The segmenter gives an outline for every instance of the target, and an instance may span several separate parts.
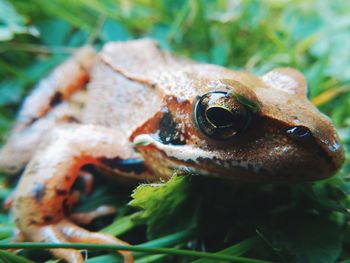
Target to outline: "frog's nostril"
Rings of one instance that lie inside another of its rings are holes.
[[[312,134],[311,133],[309,129],[303,126],[296,126],[287,130],[287,134],[292,137],[300,139],[305,139],[310,138]]]
[[[341,144],[339,142],[336,138],[333,138],[329,139],[325,139],[321,140],[326,146],[330,152],[336,153],[342,150]]]

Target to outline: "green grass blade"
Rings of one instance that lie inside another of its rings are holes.
[[[183,231],[182,231],[169,235],[140,244],[139,246],[152,248],[153,247],[170,247],[189,239],[192,233],[192,229],[188,229]],[[103,232],[115,235],[118,235],[124,232],[118,231],[123,229],[123,223],[122,221],[121,226],[115,225],[116,226],[112,226],[119,221],[119,220],[116,220],[113,224],[107,227],[103,230]],[[145,253],[139,252],[135,252],[137,253],[133,253],[136,259],[137,258],[145,255]],[[124,217],[120,219],[121,220],[125,221],[129,218],[125,217]]]
[[[189,229],[182,231],[156,239],[150,241],[139,245],[139,246],[152,248],[153,247],[165,247],[174,245],[186,240],[189,238],[192,232],[192,229]]]
[[[119,218],[110,225],[109,225],[101,230],[102,232],[107,233],[114,236],[118,236],[126,232],[136,226],[132,219],[137,215],[135,214],[131,214],[133,215],[126,216]]]
[[[10,252],[2,250],[0,250],[0,262],[4,262],[19,263],[34,263],[34,262],[23,257],[22,257]]]
[[[1,226],[0,229],[0,240],[11,237],[13,234],[13,226]]]
[[[238,256],[243,254],[250,250],[257,242],[259,240],[255,237],[252,237],[232,246],[218,252],[215,254],[228,255],[234,255]],[[200,259],[192,262],[193,263],[215,263],[215,261],[211,260],[204,259]]]
[[[117,255],[104,255],[95,257],[92,258],[87,260],[87,263],[106,263],[104,262],[113,263],[120,263],[122,260],[121,256]]]
[[[220,255],[213,253],[185,250],[181,249],[167,248],[153,248],[138,246],[113,245],[107,244],[95,244],[73,243],[61,243],[63,244],[43,243],[29,242],[26,243],[0,244],[0,249],[44,249],[63,248],[97,250],[126,250],[131,251],[146,252],[152,254],[161,254],[176,255],[190,257],[211,259],[225,261],[233,262],[250,263],[271,263],[271,261],[268,261],[236,256]]]
[[[192,229],[188,229],[183,231],[182,231],[169,235],[156,239],[140,244],[141,245],[139,246],[152,248],[153,247],[171,247],[185,241],[189,239],[192,233]],[[134,253],[135,258],[143,256],[146,253],[139,252],[135,252],[137,253]]]
[[[159,260],[166,258],[165,257],[168,255],[149,255],[151,256],[146,256],[139,259],[137,259],[136,258],[135,263],[144,263],[155,262],[159,261],[157,262],[163,262]]]

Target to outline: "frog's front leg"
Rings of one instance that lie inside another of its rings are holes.
[[[84,46],[76,51],[73,56],[68,59],[56,67],[48,76],[41,80],[29,96],[25,100],[18,115],[13,131],[14,132],[18,132],[26,128],[47,114],[59,104],[67,100],[76,92],[83,89],[90,78],[89,73],[96,56],[95,50],[90,46]]]
[[[95,50],[88,45],[77,50],[73,56],[55,68],[48,76],[41,80],[33,91],[25,100],[22,106],[8,140],[0,151],[0,170],[10,174],[16,173],[22,169],[27,163],[40,142],[42,137],[58,123],[67,122],[71,119],[78,119],[79,111],[78,107],[72,103],[85,92],[82,92],[90,78],[90,70],[94,63],[96,56]]]
[[[13,197],[12,213],[17,227],[27,240],[38,242],[51,242],[56,243],[71,242],[126,244],[124,242],[114,237],[105,234],[89,232],[77,226],[70,221],[67,209],[71,196],[71,188],[78,175],[81,166],[89,163],[99,165],[101,159],[117,159],[124,160],[138,157],[124,135],[108,128],[91,125],[66,125],[53,130],[42,144],[26,168]],[[52,249],[54,255],[69,262],[83,262],[83,258],[77,251],[68,249]],[[128,252],[121,252],[127,262],[132,262],[132,255]]]

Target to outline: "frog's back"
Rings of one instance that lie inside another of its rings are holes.
[[[166,96],[172,96],[179,99],[192,101],[198,94],[206,92],[202,88],[207,87],[206,83],[215,78],[245,78],[245,73],[236,72],[212,65],[194,63],[188,60],[176,57],[160,49],[155,41],[145,39],[126,42],[110,42],[105,45],[97,58],[96,62],[91,71],[90,82],[87,87],[87,101],[81,117],[81,122],[120,128],[129,136],[135,129],[143,124],[162,108],[162,102]]]
[[[87,88],[87,98],[85,107],[83,110],[81,120],[83,123],[96,124],[120,129],[128,135],[135,129],[158,111],[160,107],[161,100],[160,93],[144,84],[133,81],[114,71],[109,67],[100,61],[98,61],[92,70],[91,75],[91,80]]]

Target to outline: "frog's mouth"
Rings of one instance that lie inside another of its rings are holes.
[[[133,142],[135,146],[139,148],[143,153],[145,159],[152,159],[152,165],[164,166],[160,168],[170,168],[171,170],[178,169],[192,174],[216,176],[217,177],[226,177],[231,173],[229,169],[224,169],[219,171],[213,167],[211,167],[209,163],[216,163],[220,159],[219,153],[215,152],[207,151],[191,145],[184,145],[164,144],[157,139],[157,136],[153,136],[148,134],[142,134],[137,136],[136,136]],[[160,157],[159,155],[156,161],[153,157],[154,152],[160,153]],[[155,170],[159,170],[156,166]]]
[[[150,135],[146,134],[143,134],[136,136],[133,142],[135,146],[149,146],[151,145],[156,148],[160,151],[164,153],[167,157],[172,158],[179,161],[187,163],[199,163],[199,158],[206,158],[213,159],[215,158],[215,154],[190,145],[182,145],[164,144],[155,138]]]
[[[207,150],[196,147],[196,145],[185,145],[163,144],[155,134],[142,134],[135,137],[134,144],[143,156],[147,165],[153,166],[153,170],[157,171],[160,177],[166,177],[171,176],[174,169],[178,169],[193,174],[206,175],[248,182],[296,182],[317,180],[328,177],[334,169],[328,162],[321,162],[316,159],[312,162],[303,160],[310,160],[311,153],[306,152],[304,155],[298,154],[299,158],[290,159],[286,151],[291,152],[299,150],[291,146],[279,147],[279,150],[283,148],[283,156],[276,153],[277,148],[273,148],[273,151],[268,152],[264,147],[259,150],[263,155],[259,162],[253,159],[243,159],[242,156],[234,156],[218,150]]]

